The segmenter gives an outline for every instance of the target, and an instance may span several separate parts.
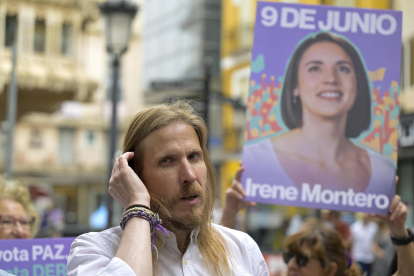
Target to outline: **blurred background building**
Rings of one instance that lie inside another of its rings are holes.
[[[83,229],[89,229],[89,217],[101,205],[107,191],[108,130],[111,113],[111,104],[107,89],[110,85],[110,61],[106,53],[104,27],[98,5],[102,1],[92,0],[47,0],[43,1],[1,0],[0,5],[0,112],[1,129],[0,136],[0,171],[4,171],[7,124],[5,120],[8,90],[12,65],[11,56],[11,47],[16,36],[18,43],[17,66],[17,88],[18,92],[17,119],[14,138],[14,176],[30,185],[32,194],[40,209],[46,209],[56,202],[58,207],[64,211],[67,226],[64,231],[64,235],[78,234]],[[141,66],[141,37],[142,23],[139,18],[134,22],[129,51],[124,56],[121,76],[122,84],[118,111],[120,138],[132,116],[143,107],[140,78]],[[17,23],[17,33],[13,33],[11,25]]]
[[[145,13],[145,26],[143,32],[143,64],[144,70],[142,76],[145,101],[148,105],[166,102],[177,99],[184,99],[192,101],[192,105],[201,115],[209,117],[209,150],[213,163],[217,166],[221,163],[222,157],[221,153],[222,138],[221,115],[220,101],[217,96],[221,95],[220,74],[220,45],[221,23],[221,0],[185,0],[173,1],[154,0],[146,2]],[[205,106],[207,94],[209,103],[207,113]]]
[[[408,225],[414,225],[413,209],[414,199],[414,19],[412,15],[414,12],[414,2],[407,0],[397,0],[392,3],[392,8],[403,11],[403,28],[402,41],[403,45],[402,54],[402,80],[401,84],[402,90],[400,96],[400,131],[397,174],[399,175],[400,179],[397,187],[397,191],[404,201],[409,204],[410,211],[408,221]]]

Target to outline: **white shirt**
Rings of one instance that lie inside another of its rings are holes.
[[[112,275],[135,276],[131,268],[122,260],[114,256],[119,245],[123,232],[120,227],[116,227],[100,232],[94,232],[85,234],[78,237],[72,244],[67,265],[67,276],[88,276],[92,275],[101,276]],[[199,229],[192,230],[190,243],[184,255],[178,249],[175,235],[170,231],[168,237],[160,231],[156,231],[159,241],[156,245],[158,250],[158,263],[161,269],[163,276],[174,275],[172,276],[181,275],[191,276],[198,275],[209,275],[206,264],[198,248],[196,241]],[[245,233],[218,225],[211,224],[224,238],[231,252],[232,263],[230,261],[231,275],[238,276],[269,276],[268,269],[262,254],[257,244],[250,236]]]
[[[371,247],[373,243],[378,229],[378,225],[374,222],[370,222],[364,225],[362,221],[357,221],[351,225],[351,231],[353,240],[352,245],[352,255],[356,261],[364,263],[369,264],[373,263],[375,259],[375,255],[372,251]]]

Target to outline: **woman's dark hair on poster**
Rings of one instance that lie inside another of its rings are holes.
[[[357,137],[365,130],[369,128],[371,120],[371,106],[370,87],[368,77],[362,59],[354,47],[345,39],[327,32],[322,32],[310,37],[299,45],[290,60],[286,73],[282,92],[281,105],[281,110],[283,121],[290,130],[302,126],[302,104],[299,96],[294,100],[293,90],[298,86],[298,72],[300,61],[305,51],[311,46],[316,43],[325,42],[330,42],[339,46],[345,51],[352,61],[355,72],[357,87],[357,93],[354,105],[348,113],[345,135],[348,139]]]

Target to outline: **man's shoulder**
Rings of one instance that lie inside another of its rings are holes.
[[[232,241],[242,245],[246,245],[247,246],[252,244],[256,244],[256,243],[249,235],[244,232],[226,227],[216,224],[212,223],[212,226],[227,242]]]
[[[221,235],[225,241],[228,248],[233,259],[235,267],[244,267],[248,271],[247,275],[254,275],[268,276],[269,274],[267,266],[259,247],[255,241],[247,234],[241,231],[236,230],[232,229],[216,224],[212,224],[213,229],[217,231]],[[236,273],[233,275],[246,275],[242,273]]]
[[[118,236],[122,235],[122,231],[121,227],[117,226],[119,227],[114,227],[103,230],[99,232],[89,232],[81,235],[78,237],[97,237],[114,236]]]
[[[114,227],[100,232],[91,232],[83,234],[79,236],[75,239],[71,245],[70,254],[67,262],[74,260],[80,251],[83,254],[97,254],[108,258],[112,258],[115,254],[119,245],[122,235],[122,231],[120,227]]]
[[[92,244],[97,244],[101,246],[105,246],[105,247],[109,244],[113,246],[118,246],[119,243],[122,236],[122,229],[118,226],[119,227],[115,227],[104,230],[100,232],[91,232],[83,234],[77,237],[74,241],[72,245],[72,246],[81,244],[87,242],[85,243]]]
[[[212,227],[220,233],[226,234],[230,234],[238,236],[248,236],[249,238],[249,235],[244,232],[230,228],[223,226],[219,224],[211,223]]]

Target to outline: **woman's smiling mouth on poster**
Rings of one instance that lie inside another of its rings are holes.
[[[329,100],[340,100],[342,98],[343,94],[341,91],[329,90],[327,91],[323,91],[317,94],[318,97]]]

